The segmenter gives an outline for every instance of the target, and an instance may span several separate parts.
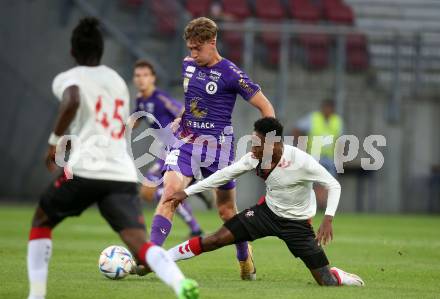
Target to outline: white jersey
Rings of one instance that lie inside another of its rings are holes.
[[[277,166],[273,169],[265,180],[266,188],[266,205],[277,215],[288,219],[301,220],[312,218],[316,213],[316,200],[313,188],[313,183],[316,182],[325,186],[328,191],[327,207],[324,214],[334,216],[339,202],[341,187],[337,180],[322,166],[310,155],[292,146],[284,144],[283,154]],[[257,168],[260,162],[250,152],[243,156],[240,160],[233,164],[216,172],[207,178],[185,189],[185,193],[189,196],[206,190],[212,188],[220,186],[246,172]]]
[[[61,102],[64,91],[71,86],[79,86],[80,102],[75,118],[70,125],[70,135],[77,139],[77,143],[73,142],[73,153],[68,162],[68,168],[74,175],[92,179],[138,182],[134,163],[127,150],[127,143],[125,137],[125,123],[129,115],[129,93],[125,81],[113,70],[103,65],[94,67],[78,66],[57,75],[53,82],[53,93]]]

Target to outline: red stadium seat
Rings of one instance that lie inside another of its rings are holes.
[[[324,0],[322,4],[324,18],[333,23],[352,25],[354,22],[354,15],[353,11],[350,6],[349,6],[340,0]]]
[[[347,69],[353,71],[362,71],[368,69],[368,60],[367,41],[365,35],[361,34],[354,34],[347,36],[346,44],[347,62]]]
[[[255,8],[256,16],[259,18],[266,20],[281,21],[286,16],[285,11],[281,4],[278,0],[256,0],[255,3]]]
[[[223,0],[222,3],[223,9],[223,13],[229,15],[231,15],[238,20],[243,20],[251,16],[251,12],[249,8],[247,0]]]
[[[320,70],[324,69],[328,67],[329,61],[328,55],[329,51],[330,39],[328,35],[322,34],[303,34],[299,36],[299,42],[302,46],[304,48],[306,64],[309,69],[316,70]]]
[[[212,0],[187,0],[186,3],[186,8],[189,13],[194,17],[208,16],[210,13],[210,9],[212,4]]]
[[[229,59],[235,63],[240,64],[242,58],[243,44],[243,33],[241,32],[227,31],[223,31],[222,34],[221,38],[222,42],[226,45],[227,48],[228,58]]]
[[[157,20],[156,24],[158,32],[161,34],[170,36],[176,34],[177,24],[177,19],[178,11],[173,0],[150,0],[150,7]]]
[[[319,21],[321,16],[320,10],[308,0],[290,0],[288,8],[289,8],[290,14],[293,18],[294,19],[302,22],[311,23],[315,23]]]
[[[287,16],[284,9],[279,1],[267,0],[256,0],[255,5],[255,12],[257,17],[264,21],[273,22],[280,22]],[[261,37],[264,44],[265,44],[268,51],[268,60],[269,64],[277,64],[279,60],[280,34],[276,33],[263,33]]]

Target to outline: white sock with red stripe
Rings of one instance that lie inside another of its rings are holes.
[[[185,278],[181,271],[165,250],[151,242],[145,243],[138,253],[138,257],[141,262],[148,265],[164,283],[171,287],[177,294],[180,286],[180,282]]]
[[[28,299],[44,299],[46,295],[47,280],[48,272],[48,267],[51,256],[52,250],[51,229],[46,227],[36,227],[31,229],[28,245],[27,259],[28,277],[29,277],[30,289]]]
[[[187,259],[191,258],[202,253],[201,242],[201,237],[195,237],[182,243],[168,250],[168,253],[173,260],[176,261]]]

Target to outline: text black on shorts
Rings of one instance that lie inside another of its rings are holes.
[[[118,232],[127,228],[140,228],[145,229],[144,219],[138,194],[137,183],[129,182],[91,179],[75,176],[71,179],[68,179],[63,175],[50,185],[41,196],[39,204],[49,218],[50,223],[54,226],[62,221],[65,217],[78,216],[85,210],[93,204],[96,203],[101,214],[115,231]]]
[[[281,217],[272,212],[265,202],[261,203],[241,212],[225,223],[224,226],[235,236],[235,243],[246,241],[251,241],[269,236],[275,236],[284,241],[292,254],[296,257],[301,258],[308,268],[313,269],[320,268],[329,264],[322,247],[318,245],[312,226],[308,220],[294,220]]]

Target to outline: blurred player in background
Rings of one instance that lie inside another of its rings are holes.
[[[46,162],[48,169],[53,172],[57,169],[56,159],[62,148],[58,145],[61,137],[70,129],[71,136],[75,136],[76,141],[72,139],[72,147],[65,173],[49,186],[41,196],[33,218],[28,244],[27,263],[30,286],[29,299],[45,299],[46,293],[48,266],[52,250],[51,234],[53,229],[67,217],[79,215],[92,204],[96,203],[101,214],[127,245],[139,262],[155,271],[158,277],[175,291],[178,298],[198,298],[198,285],[193,281],[185,278],[177,266],[162,248],[146,240],[146,232],[142,213],[137,193],[137,176],[133,161],[127,151],[125,135],[125,122],[129,115],[129,93],[125,82],[115,71],[99,63],[104,49],[103,39],[97,19],[85,17],[74,30],[71,39],[71,53],[78,66],[57,75],[53,82],[53,92],[61,102],[54,129],[50,136]]]
[[[233,63],[219,55],[217,48],[217,25],[212,20],[202,17],[191,21],[185,28],[184,37],[191,56],[184,59],[182,70],[185,99],[185,110],[180,120],[180,126],[176,132],[177,138],[186,142],[178,148],[172,148],[166,159],[166,171],[164,177],[164,192],[156,210],[151,229],[151,240],[158,245],[163,244],[171,229],[175,207],[164,199],[185,188],[196,178],[200,176],[207,177],[234,161],[234,138],[231,118],[237,95],[241,95],[246,101],[259,110],[262,116],[274,116],[274,110],[270,102],[263,94],[259,86],[251,81],[246,74]],[[231,181],[219,186],[216,190],[217,207],[222,220],[227,221],[237,214],[235,199],[235,181]],[[243,280],[255,280],[256,272],[250,247],[245,241],[237,244],[237,257],[240,267],[240,275]],[[200,139],[207,138],[211,140],[207,143]],[[201,165],[210,160],[210,166]]]
[[[332,221],[338,205],[341,189],[340,185],[332,175],[311,156],[293,146],[282,143],[283,126],[274,118],[263,118],[255,122],[254,127],[252,150],[237,162],[216,172],[208,178],[173,195],[168,200],[176,205],[181,203],[187,196],[212,188],[217,187],[251,170],[255,170],[257,175],[265,181],[267,191],[266,196],[261,198],[258,204],[241,212],[226,222],[222,228],[215,233],[204,238],[196,237],[181,244],[169,250],[169,254],[175,261],[188,258],[232,244],[245,241],[251,241],[269,236],[275,236],[283,240],[293,255],[300,258],[309,269],[318,284],[328,286],[344,285],[363,286],[364,282],[357,275],[345,272],[335,267],[330,268],[328,260],[320,244],[324,245],[333,239]],[[311,225],[311,219],[316,213],[316,201],[312,186],[312,182],[317,182],[325,186],[328,191],[328,200],[324,218],[316,236]]]
[[[308,137],[306,150],[310,154],[315,157],[315,155],[312,151],[312,144],[321,150],[318,159],[320,164],[331,174],[335,177],[337,177],[337,171],[335,166],[334,155],[335,151],[336,141],[342,134],[343,130],[343,120],[335,111],[335,102],[330,99],[326,99],[321,104],[321,109],[317,111],[314,111],[303,117],[298,121],[294,130],[293,131],[294,140],[298,141],[299,136],[306,136]],[[325,207],[325,201],[327,197],[327,190],[318,184],[314,186],[319,208]],[[322,143],[315,139],[314,137],[324,138],[328,136],[333,136],[333,141],[329,143]]]
[[[138,92],[138,97],[136,100],[136,107],[134,112],[144,111],[154,116],[155,119],[144,117],[150,127],[157,129],[164,128],[174,121],[178,117],[180,117],[183,110],[183,105],[178,101],[171,97],[165,92],[156,87],[156,75],[155,70],[152,64],[145,60],[141,60],[135,63],[133,78],[134,83]],[[176,212],[189,227],[191,236],[199,236],[203,233],[199,224],[193,214],[191,205],[188,201],[183,204],[178,206]],[[161,183],[156,187],[141,185],[141,197],[147,201],[154,201],[158,202],[163,192],[163,184]],[[163,171],[164,160],[158,157],[153,165],[149,169],[146,175],[147,179],[152,182],[159,182],[163,175]],[[212,207],[212,202],[201,193],[200,197],[209,209]],[[136,127],[139,123],[139,120],[135,125]],[[156,136],[160,139],[162,136]]]

